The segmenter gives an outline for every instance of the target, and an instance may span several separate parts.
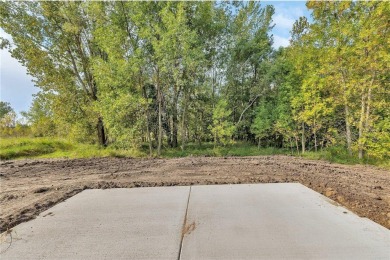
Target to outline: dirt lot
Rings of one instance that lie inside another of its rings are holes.
[[[262,183],[299,182],[312,189],[323,194],[348,208],[362,217],[366,217],[390,229],[390,172],[379,168],[364,166],[349,166],[319,161],[315,161],[286,156],[263,156],[259,157],[237,157],[229,158],[192,157],[173,159],[137,159],[105,158],[66,160],[29,160],[1,162],[0,167],[1,171],[0,178],[1,182],[0,197],[1,212],[0,217],[0,231],[3,232],[17,224],[33,218],[46,209],[86,189],[102,188],[137,187],[188,185],[241,183]]]

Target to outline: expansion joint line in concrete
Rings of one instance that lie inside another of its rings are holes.
[[[185,235],[186,232],[185,231],[187,223],[187,217],[189,204],[191,192],[191,187],[190,185],[189,190],[187,202],[186,208],[185,215],[182,228],[181,237],[180,245],[179,249],[178,258],[176,259],[180,260],[181,258],[182,248],[183,242]]]

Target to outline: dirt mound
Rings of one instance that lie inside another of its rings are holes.
[[[390,229],[390,172],[382,169],[366,166],[350,166],[310,160],[287,156],[261,156],[259,157],[231,157],[227,158],[199,157],[192,157],[173,159],[144,159],[104,158],[65,160],[32,160],[8,161],[0,164],[0,179],[1,183],[0,198],[1,209],[0,216],[0,231],[2,232],[20,223],[33,218],[46,209],[86,189],[126,188],[164,186],[218,184],[263,183],[298,182],[336,201],[362,217],[366,217]]]

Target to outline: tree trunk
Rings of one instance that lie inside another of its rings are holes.
[[[165,130],[166,135],[167,139],[167,142],[170,147],[172,147],[172,135],[170,126],[169,117],[167,114],[165,107],[164,100],[162,102],[163,111],[162,114],[164,115],[166,115],[162,117],[163,124],[162,122],[163,127],[163,131]]]
[[[177,147],[178,145],[178,119],[177,106],[178,98],[177,93],[174,93],[174,98],[173,103],[174,101],[172,115],[173,116],[172,121],[173,122],[172,129],[172,147]]]
[[[349,107],[348,104],[347,87],[344,73],[342,71],[341,74],[343,83],[343,87],[344,93],[343,92],[344,99],[345,119],[346,131],[347,147],[348,153],[351,157],[352,155],[352,145],[351,128],[349,119],[350,117]]]
[[[99,145],[106,146],[106,137],[104,127],[103,121],[101,117],[99,117],[98,120],[97,127],[98,141]]]
[[[214,66],[212,69],[212,107],[214,110],[215,106],[215,100],[216,84],[216,74]]]
[[[305,136],[305,126],[303,121],[302,124],[302,136],[301,140],[302,148],[302,154],[305,153],[305,141],[306,143]]]
[[[370,113],[371,97],[372,88],[371,85],[368,91],[366,106],[365,124],[365,130],[368,131],[369,127],[369,119]]]
[[[186,124],[185,116],[186,118],[186,107],[187,105],[186,94],[184,94],[184,102],[183,106],[182,123],[182,131],[181,135],[182,139],[182,146],[181,148],[183,152],[185,148],[186,136],[186,127],[185,122]]]
[[[157,89],[158,107],[158,146],[158,150],[157,152],[159,158],[161,155],[162,136],[162,97],[161,88],[159,80],[159,70],[157,69],[157,76],[156,85]]]
[[[214,131],[214,150],[216,148],[217,140],[217,134],[215,130]]]
[[[363,87],[362,94],[361,109],[361,113],[359,123],[359,136],[358,143],[359,155],[359,159],[363,159],[364,158],[365,146],[364,148],[365,144],[364,137],[365,139],[365,133],[368,129],[368,120],[370,111],[371,91],[373,85],[375,80],[375,71],[373,71],[373,73],[370,84],[368,86],[368,91],[366,94],[365,89]],[[365,55],[366,59],[369,55],[369,52],[367,48],[365,48]]]
[[[201,147],[202,143],[202,139],[203,127],[203,110],[200,114],[200,120],[198,126],[199,124],[199,132],[197,136],[198,142],[199,147]]]
[[[299,149],[298,138],[295,134],[294,139],[295,137],[295,141],[297,153],[299,156]]]
[[[152,140],[151,140],[149,124],[150,123],[149,108],[149,104],[146,110],[146,116],[147,124],[146,122],[147,138],[149,146],[149,155],[151,158],[152,154]],[[143,90],[144,98],[147,99],[146,89],[145,86],[141,86]]]
[[[358,141],[359,147],[359,159],[363,159],[364,157],[365,144],[364,143],[364,135],[367,130],[368,130],[369,124],[369,118],[370,108],[371,98],[372,86],[374,82],[375,78],[375,74],[374,74],[368,89],[368,93],[367,94],[363,93],[362,97],[361,110],[361,114],[359,124],[359,143]]]
[[[372,78],[368,89],[367,100],[366,117],[366,125],[365,123],[366,130],[368,130],[369,124],[370,104],[371,105],[372,88],[376,78],[376,71],[372,69],[373,75],[372,73]],[[368,52],[367,55],[368,57]]]
[[[350,115],[349,112],[349,108],[347,104],[345,104],[345,117],[346,131],[347,147],[348,153],[351,157],[352,153],[352,149],[351,146],[352,146],[351,129],[349,119]]]
[[[364,127],[365,109],[365,103],[366,97],[365,93],[362,94],[361,105],[361,113],[359,123],[359,127],[358,146],[358,155],[359,159],[363,159],[364,155],[364,148],[363,137]]]

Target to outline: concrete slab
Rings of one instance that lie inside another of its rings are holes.
[[[390,259],[390,232],[385,228],[367,219],[361,218],[323,196],[299,184],[258,184],[252,185],[193,186],[191,191],[186,222],[186,234],[184,238],[181,253],[181,259],[330,259]]]
[[[190,187],[162,187],[160,188],[114,189],[106,190],[86,190],[79,194],[41,214],[37,219],[18,225],[12,233],[12,246],[3,241],[1,250],[7,250],[0,255],[0,259],[136,259],[178,259],[182,231]],[[10,235],[6,238],[10,243]]]
[[[332,201],[300,184],[254,184],[252,185],[229,185],[124,189],[98,190],[87,190],[79,194],[41,214],[37,219],[18,225],[1,243],[0,259],[203,259],[390,259],[390,232],[385,228],[367,219],[361,218]]]

